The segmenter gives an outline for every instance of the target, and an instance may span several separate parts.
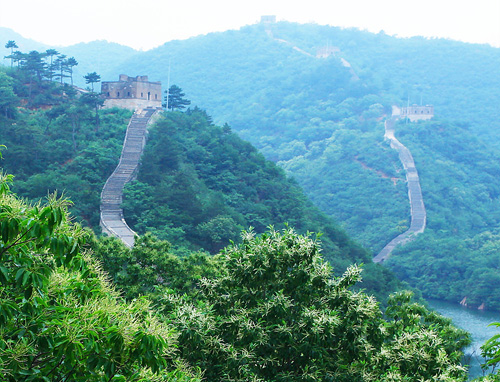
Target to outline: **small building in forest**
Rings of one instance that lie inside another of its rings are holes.
[[[133,77],[124,74],[120,74],[118,81],[103,81],[101,84],[101,92],[105,100],[104,104],[104,108],[119,107],[135,110],[148,107],[157,108],[162,108],[162,93],[161,82],[152,82],[148,80],[148,76],[145,75]]]
[[[420,106],[415,104],[411,106],[403,107],[393,106],[392,115],[398,117],[402,119],[407,118],[412,122],[420,120],[431,120],[434,116],[434,107],[431,105]]]
[[[326,45],[328,46],[321,47],[317,49],[316,56],[318,58],[327,58],[333,55],[337,55],[340,51],[340,48],[334,46],[330,46]]]

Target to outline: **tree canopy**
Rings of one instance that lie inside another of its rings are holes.
[[[0,181],[0,373],[4,381],[69,380],[78,381],[112,381],[166,380],[193,381],[198,379],[175,360],[175,337],[170,327],[162,324],[144,300],[128,303],[122,300],[89,252],[83,249],[87,234],[77,225],[70,223],[66,209],[67,201],[51,195],[46,204],[27,205],[8,190],[11,176],[1,175]]]
[[[169,110],[180,110],[184,109],[191,104],[191,101],[184,98],[185,94],[183,92],[181,88],[176,85],[171,85],[165,92],[165,104],[162,105]]]

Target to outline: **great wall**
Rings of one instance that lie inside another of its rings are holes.
[[[104,185],[101,195],[101,225],[103,232],[117,237],[123,241],[128,247],[132,247],[134,243],[135,232],[129,227],[124,219],[123,212],[121,205],[124,185],[133,179],[137,171],[141,155],[145,144],[147,127],[154,120],[153,116],[158,114],[158,109],[148,108],[134,113],[128,125],[119,164]],[[395,247],[406,243],[425,230],[426,222],[426,212],[417,170],[411,152],[394,137],[394,126],[398,117],[391,117],[385,121],[385,138],[389,140],[392,148],[398,151],[400,160],[406,172],[408,191],[411,213],[411,221],[410,228],[390,241],[372,260],[377,263],[383,262],[388,258]]]
[[[145,143],[147,127],[153,120],[157,110],[153,108],[147,108],[147,109],[136,111],[130,120],[128,125],[119,163],[115,170],[107,180],[103,188],[101,195],[100,217],[102,230],[106,233],[117,237],[123,241],[128,247],[132,247],[134,243],[135,232],[126,224],[123,215],[123,211],[121,207],[123,190],[125,184],[132,180],[136,174]]]
[[[418,173],[411,153],[394,135],[394,129],[397,118],[393,116],[385,121],[385,133],[384,137],[390,141],[390,147],[398,151],[400,160],[406,172],[406,176],[411,213],[411,221],[410,228],[390,241],[373,259],[374,262],[379,263],[384,261],[389,257],[396,246],[404,244],[410,241],[417,235],[425,230],[426,222],[426,211],[423,199]]]
[[[130,77],[122,74],[116,82],[102,82],[102,94],[106,96],[105,107],[124,107],[135,111],[128,125],[119,164],[104,185],[101,195],[100,218],[103,232],[118,237],[130,248],[134,245],[135,232],[128,226],[124,218],[121,206],[124,185],[133,179],[138,169],[139,163],[146,140],[147,127],[161,110],[161,82],[149,82],[147,76]],[[373,258],[374,262],[379,263],[386,260],[396,246],[406,243],[424,231],[426,223],[426,212],[424,204],[418,175],[413,158],[409,150],[394,137],[394,127],[398,118],[406,118],[412,121],[432,118],[434,113],[432,106],[415,106],[403,108],[393,107],[393,115],[385,121],[385,138],[389,140],[392,148],[398,151],[400,160],[406,172],[409,199],[411,210],[411,223],[409,229],[392,240]]]

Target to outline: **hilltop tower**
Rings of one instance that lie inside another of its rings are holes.
[[[148,107],[157,108],[161,108],[162,104],[162,93],[161,82],[152,82],[148,81],[148,76],[142,76],[130,77],[124,74],[120,74],[119,81],[103,81],[101,84],[101,91],[105,99],[104,108],[119,107],[134,110],[143,109]]]
[[[267,24],[271,24],[276,23],[276,16],[274,15],[262,15],[261,18],[260,23]]]
[[[420,106],[415,104],[411,106],[403,107],[393,106],[392,115],[398,117],[402,119],[407,118],[412,122],[420,120],[431,120],[434,116],[434,107],[431,105]]]

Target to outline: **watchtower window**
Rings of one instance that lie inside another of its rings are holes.
[[[128,92],[128,97],[130,97],[130,92]]]
[[[143,92],[141,92],[141,98],[145,97],[143,96]]]
[[[120,92],[117,92],[117,97],[120,97]]]
[[[148,96],[147,99],[150,100],[150,92],[148,92]]]
[[[107,92],[107,96],[110,97],[110,92]]]
[[[155,101],[157,98],[157,94],[155,94]]]

